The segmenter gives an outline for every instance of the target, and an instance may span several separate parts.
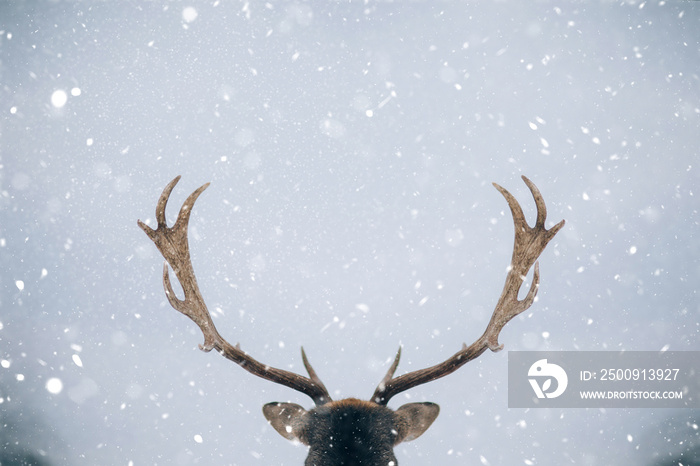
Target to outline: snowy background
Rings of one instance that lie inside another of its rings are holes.
[[[535,207],[520,175],[529,176],[543,192],[549,211],[549,226],[565,217],[567,224],[542,255],[539,302],[502,332],[503,353],[487,353],[451,376],[398,395],[389,405],[424,400],[440,403],[442,414],[424,437],[395,449],[402,465],[637,465],[688,464],[700,447],[697,410],[507,409],[507,350],[700,350],[698,163],[700,132],[700,2],[314,2],[4,1],[0,7],[0,447],[5,460],[26,451],[46,465],[302,465],[307,449],[282,439],[261,416],[264,402],[289,400],[312,407],[306,396],[251,376],[220,356],[196,349],[202,339],[196,326],[168,306],[161,285],[162,258],[136,224],[137,218],[154,224],[154,206],[165,183],[181,173],[169,210],[171,221],[184,198],[201,183],[213,182],[197,203],[191,222],[192,255],[200,286],[222,334],[268,364],[301,372],[301,344],[333,396],[369,398],[400,344],[405,346],[398,374],[440,362],[481,335],[500,292],[511,253],[513,226],[505,201],[490,184],[493,180],[513,192],[532,221]]]

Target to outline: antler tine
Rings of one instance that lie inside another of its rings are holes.
[[[565,224],[564,219],[549,230],[545,229],[546,209],[543,197],[537,187],[527,178],[523,176],[523,180],[531,191],[537,208],[537,216],[534,228],[529,226],[519,203],[506,189],[495,183],[494,185],[507,201],[513,217],[515,236],[511,262],[506,278],[503,290],[487,327],[482,336],[469,346],[464,345],[462,349],[443,362],[431,367],[415,371],[393,378],[394,365],[375,391],[371,399],[380,404],[386,404],[392,396],[416,386],[445,376],[455,371],[468,362],[480,356],[487,348],[495,352],[504,348],[498,341],[500,331],[510,320],[530,307],[533,303],[539,287],[540,274],[537,259],[549,242]],[[525,298],[518,300],[518,294],[526,275],[534,263],[534,270],[532,283]]]
[[[163,271],[163,282],[167,299],[171,306],[195,322],[201,330],[204,337],[204,344],[199,346],[204,352],[216,349],[225,357],[235,362],[249,372],[264,379],[292,388],[311,397],[318,406],[331,400],[327,390],[313,370],[302,351],[302,357],[305,366],[309,372],[310,378],[260,363],[240,349],[239,345],[234,346],[227,342],[217,331],[200,291],[190,258],[188,236],[188,224],[194,204],[203,191],[208,187],[209,183],[203,185],[192,193],[183,204],[173,227],[168,227],[165,216],[165,211],[171,192],[179,180],[179,175],[165,187],[156,206],[156,220],[158,225],[155,230],[149,227],[139,220],[138,225],[154,243],[165,259]],[[179,299],[174,292],[169,273],[168,264],[173,269],[184,292],[184,299]]]
[[[520,205],[511,193],[504,188],[495,182],[491,184],[505,197],[508,204],[512,214],[514,222],[514,226],[516,230],[516,235],[518,232],[518,225],[526,225],[527,227],[527,222],[524,216],[522,209]]]
[[[325,386],[318,376],[308,360],[303,347],[301,348],[302,360],[304,365],[306,369],[310,379],[317,385],[323,389],[323,391],[327,393],[327,390]],[[330,401],[330,396],[327,400]]]
[[[533,182],[523,175],[522,178],[530,190],[533,197],[535,201],[537,212],[536,222],[536,226],[540,226],[544,227],[544,223],[546,218],[547,212],[546,206],[543,198],[539,190]]]
[[[376,402],[380,404],[387,404],[382,402],[381,394],[379,397],[377,392],[383,392],[385,388],[387,383],[392,380],[399,363],[401,354],[401,348],[400,346],[394,360],[383,379],[381,381],[375,391],[375,393],[371,399]]]
[[[162,226],[166,226],[166,219],[165,212],[169,198],[175,186],[179,181],[181,177],[178,175],[165,187],[162,193],[156,206],[156,218],[158,227]]]
[[[193,211],[194,204],[204,190],[209,187],[210,183],[208,182],[201,186],[192,193],[188,197],[181,207],[176,222],[173,227],[174,230],[183,230],[185,237],[187,234],[188,225],[192,209]]]
[[[198,345],[199,349],[206,352],[209,352],[216,347],[221,345],[223,339],[218,333],[209,313],[205,307],[205,312],[200,312],[197,306],[193,307],[188,302],[187,291],[185,294],[185,299],[181,300],[176,296],[171,283],[167,261],[163,266],[163,280],[166,297],[170,305],[176,310],[188,317],[199,326],[204,338],[204,343]]]

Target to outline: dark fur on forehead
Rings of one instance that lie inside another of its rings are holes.
[[[398,434],[394,422],[394,414],[391,409],[374,403],[351,398],[330,403],[315,408],[308,413],[312,420],[305,428],[306,439],[311,447],[306,465],[317,464],[317,459],[321,458],[329,464],[346,465],[357,464],[388,465],[397,463],[392,451]],[[363,463],[347,463],[347,458],[363,459]]]

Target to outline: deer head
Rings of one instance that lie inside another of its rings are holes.
[[[545,229],[546,207],[538,188],[526,177],[522,177],[532,194],[537,208],[535,227],[528,226],[519,203],[507,190],[494,183],[509,205],[515,225],[515,239],[511,262],[502,292],[486,330],[475,342],[434,366],[410,372],[394,378],[401,354],[400,348],[388,371],[368,402],[352,398],[334,401],[310,364],[302,347],[302,360],[309,377],[262,364],[240,349],[239,345],[231,345],[218,333],[198,286],[191,261],[187,234],[189,220],[195,201],[210,184],[205,184],[192,193],[182,205],[174,226],[167,227],[165,211],[170,194],[179,180],[179,175],[164,188],[156,207],[157,228],[153,229],[139,220],[138,224],[155,244],[165,259],[163,270],[163,279],[166,297],[173,308],[187,316],[198,325],[205,338],[199,349],[208,352],[214,349],[252,374],[308,395],[317,405],[309,411],[297,404],[274,402],[263,405],[263,414],[275,430],[286,438],[310,446],[305,465],[398,465],[392,448],[399,443],[414,440],[427,430],[439,414],[439,406],[433,403],[410,403],[393,410],[386,406],[392,397],[407,390],[450,374],[489,349],[495,353],[504,347],[498,343],[499,332],[510,320],[530,307],[534,301],[539,285],[539,267],[536,261],[549,242],[564,225],[564,219],[550,229]],[[533,281],[524,299],[518,300],[518,294],[525,277],[534,263]],[[184,292],[184,299],[177,298],[172,288],[168,265],[173,269]]]

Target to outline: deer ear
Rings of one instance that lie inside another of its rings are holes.
[[[394,422],[397,434],[394,445],[396,445],[402,442],[407,442],[415,439],[422,435],[431,425],[437,417],[439,413],[439,405],[429,402],[422,403],[410,403],[403,405],[394,412]]]
[[[308,446],[306,438],[306,416],[307,412],[302,406],[292,403],[274,402],[263,405],[263,414],[273,428],[281,435],[287,439],[293,441],[298,441]]]

